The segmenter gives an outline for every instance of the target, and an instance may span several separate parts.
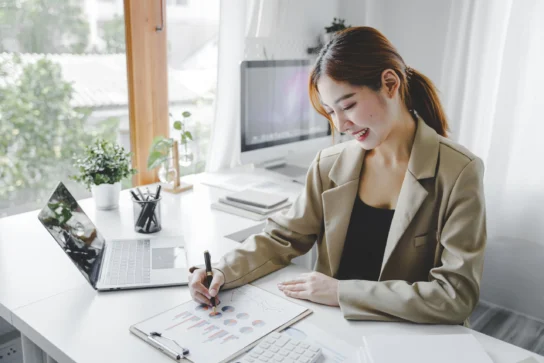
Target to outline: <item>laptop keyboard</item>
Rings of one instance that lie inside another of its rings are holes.
[[[150,240],[129,240],[125,241],[117,241],[109,246],[112,250],[106,281],[107,285],[122,285],[146,283],[150,283]]]

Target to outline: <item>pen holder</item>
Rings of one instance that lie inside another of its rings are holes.
[[[139,200],[132,198],[133,204],[134,221],[135,225],[135,231],[141,233],[152,233],[157,232],[161,230],[161,213],[160,204],[161,196],[157,199]]]

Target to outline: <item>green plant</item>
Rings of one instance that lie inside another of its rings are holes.
[[[75,165],[80,174],[71,176],[73,180],[83,183],[89,190],[91,185],[113,184],[135,174],[137,171],[131,167],[131,153],[125,151],[123,147],[103,139],[99,139],[85,148],[85,155],[81,157],[74,157]]]
[[[187,120],[191,117],[191,113],[187,111],[182,112],[183,119],[181,120],[176,120],[173,125],[175,129],[181,131],[180,138],[180,144],[184,146],[186,152],[187,150],[187,146],[188,140],[193,140],[192,134],[187,130],[186,129],[186,124]],[[172,117],[171,113],[169,117]]]
[[[346,26],[345,23],[345,19],[338,18],[334,18],[332,23],[331,26],[325,27],[326,33],[333,33],[338,31],[343,30],[349,27],[351,27],[351,25]]]
[[[173,138],[166,138],[162,136],[159,136],[154,139],[150,149],[150,153],[148,157],[147,166],[149,170],[156,168],[169,159],[170,151],[172,147],[174,140]],[[184,111],[182,114],[183,120],[175,120],[173,124],[174,129],[180,131],[180,145],[183,145],[186,153],[188,140],[194,140],[191,132],[186,129],[186,124],[187,120],[192,114],[188,111]],[[170,117],[173,117],[170,112]]]
[[[162,136],[158,136],[154,138],[154,139],[150,149],[150,153],[148,157],[147,166],[149,170],[156,168],[169,159],[169,155],[174,141],[172,138],[166,138]]]

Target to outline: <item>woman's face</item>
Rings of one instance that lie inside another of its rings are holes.
[[[386,96],[386,92],[383,90],[376,92],[367,87],[353,86],[344,82],[338,82],[325,75],[320,78],[317,85],[323,107],[330,117],[336,129],[342,133],[346,133],[357,139],[361,146],[366,150],[372,150],[381,144],[387,137],[391,131],[393,126],[391,111],[391,99]]]

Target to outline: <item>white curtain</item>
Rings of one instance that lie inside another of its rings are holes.
[[[269,36],[274,29],[278,14],[278,2],[261,0],[222,0],[220,7],[220,18],[218,56],[218,74],[214,124],[212,128],[211,144],[206,165],[206,170],[211,172],[234,167],[240,164],[240,62],[245,59],[246,45],[247,39]]]
[[[488,233],[491,244],[495,238],[526,241],[544,246],[544,94],[542,90],[544,82],[544,0],[464,1],[453,2],[452,14],[447,43],[449,47],[442,76],[446,111],[452,121],[452,137],[484,159],[486,167],[485,182],[488,216]]]
[[[239,64],[243,60],[248,2],[244,0],[222,0],[220,6],[220,18],[218,52],[218,74],[214,121],[206,166],[206,171],[215,171],[234,166],[237,162],[237,158],[240,148],[240,137],[239,128],[240,112],[239,108],[240,98],[240,87]]]

